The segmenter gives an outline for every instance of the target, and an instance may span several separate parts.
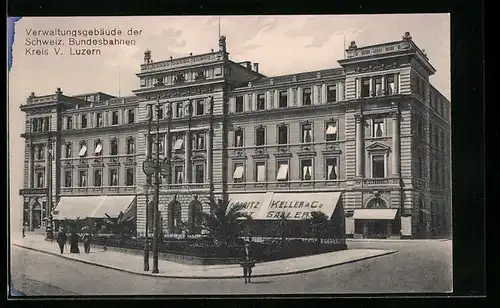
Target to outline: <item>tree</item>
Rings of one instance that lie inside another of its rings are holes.
[[[252,218],[247,214],[240,211],[245,208],[243,204],[233,206],[227,211],[228,203],[223,204],[222,201],[217,201],[213,198],[209,198],[208,203],[211,209],[211,214],[203,213],[203,219],[202,228],[208,232],[209,236],[217,245],[224,246],[229,246],[234,245],[242,232],[245,221]],[[247,218],[245,219],[239,219],[241,218]]]
[[[289,224],[287,216],[283,213],[282,212],[279,218],[276,222],[275,226],[275,230],[279,235],[281,238],[282,242],[285,242],[287,234],[289,230]]]
[[[318,247],[319,248],[321,241],[321,237],[322,237],[327,233],[328,227],[328,223],[329,219],[328,218],[323,212],[318,211],[314,211],[312,212],[311,213],[311,217],[307,220],[309,220],[309,229],[311,233],[316,239],[316,243]]]

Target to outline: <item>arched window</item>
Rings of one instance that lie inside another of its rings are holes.
[[[110,155],[118,155],[118,142],[116,138],[114,138],[111,140],[110,147]]]
[[[194,200],[190,203],[189,208],[189,216],[188,218],[189,228],[192,234],[197,234],[201,233],[203,216],[202,215],[203,211],[203,207],[200,201],[196,200]]]
[[[385,208],[387,207],[385,201],[382,199],[377,197],[370,200],[367,205],[367,208]]]
[[[135,141],[133,137],[129,137],[127,140],[127,154],[134,154],[135,152]]]

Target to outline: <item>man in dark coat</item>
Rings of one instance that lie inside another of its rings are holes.
[[[64,247],[67,240],[67,238],[66,234],[64,230],[60,230],[62,231],[58,233],[57,242],[59,246],[60,250],[60,252],[62,255],[64,251]]]
[[[83,237],[84,249],[85,253],[89,253],[90,251],[90,246],[92,238],[92,236],[88,230],[84,235]]]
[[[74,231],[73,230],[70,236],[70,253],[80,253],[78,244],[79,242],[79,238],[78,234]]]

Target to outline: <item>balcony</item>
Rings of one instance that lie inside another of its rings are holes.
[[[399,178],[372,178],[368,179],[356,180],[356,184],[360,185],[361,184],[364,186],[371,186],[390,185],[398,185],[399,183]]]
[[[19,195],[23,196],[24,195],[42,195],[47,193],[47,192],[46,188],[24,188],[19,190]]]

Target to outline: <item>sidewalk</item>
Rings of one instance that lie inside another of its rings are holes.
[[[10,239],[12,245],[48,254],[83,263],[140,275],[187,279],[211,279],[242,278],[242,268],[238,265],[188,265],[159,259],[159,275],[143,271],[143,256],[92,248],[91,253],[70,254],[67,250],[61,255],[56,242],[45,241],[44,236],[30,235],[25,238]],[[343,264],[364,260],[397,252],[397,250],[354,249],[349,250],[269,262],[257,263],[253,271],[252,277],[262,277],[286,275],[308,272]],[[149,264],[152,269],[152,257]],[[79,250],[83,252],[83,244]]]

